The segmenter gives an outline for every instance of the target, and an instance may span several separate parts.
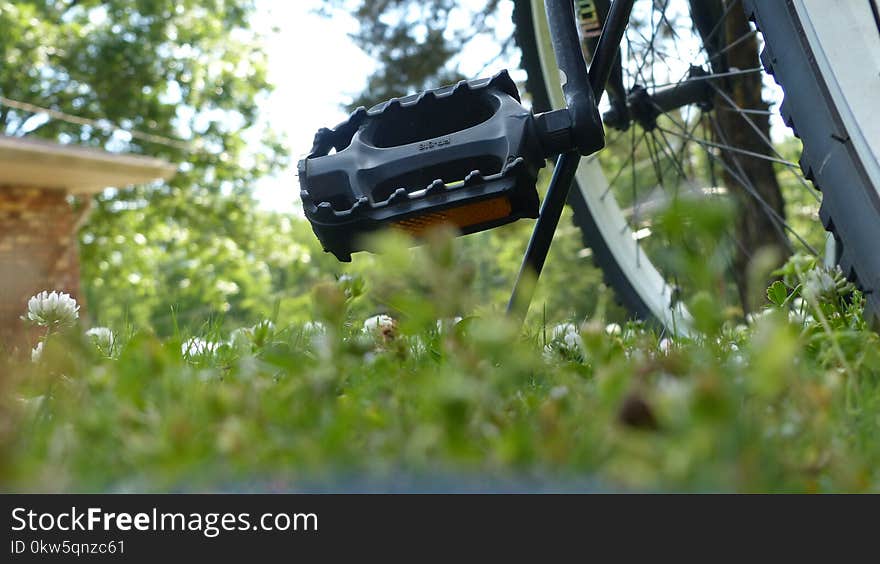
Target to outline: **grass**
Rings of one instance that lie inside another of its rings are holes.
[[[876,491],[880,485],[880,404],[878,336],[862,320],[858,291],[805,258],[792,259],[768,292],[767,309],[745,325],[699,292],[691,303],[700,337],[671,339],[643,325],[606,326],[599,312],[590,319],[557,326],[535,319],[524,330],[471,302],[448,248],[439,244],[418,255],[392,253],[387,263],[393,274],[371,280],[369,290],[357,277],[325,282],[313,290],[315,324],[286,326],[279,318],[230,335],[219,322],[163,340],[146,331],[130,331],[102,349],[78,328],[47,337],[40,359],[9,358],[0,367],[6,375],[0,397],[0,478],[3,490],[106,491],[289,489],[357,489],[368,482],[385,491],[409,482],[416,489],[499,488],[512,483],[523,487],[653,491]],[[367,292],[396,313],[393,325],[375,320],[367,327],[350,313]],[[452,316],[463,311],[479,313],[456,322]]]

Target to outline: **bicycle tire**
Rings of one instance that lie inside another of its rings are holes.
[[[857,103],[841,86],[852,83],[853,77],[840,77],[840,71],[859,73],[858,81],[880,83],[880,71],[871,55],[880,53],[880,26],[874,0],[861,0],[848,3],[817,3],[810,0],[744,0],[744,8],[764,37],[765,46],[760,57],[765,69],[783,89],[785,98],[780,111],[785,122],[802,141],[803,147],[800,164],[805,175],[822,193],[820,218],[826,230],[832,233],[837,243],[838,263],[845,274],[866,296],[866,316],[876,322],[880,316],[880,222],[880,147],[875,140],[880,138],[880,119],[865,112],[872,104]],[[860,39],[871,42],[867,55],[868,68],[875,64],[875,73],[865,72],[865,58],[856,61],[851,69],[842,69],[829,50],[845,44],[857,52],[852,42],[858,37],[843,29],[848,24],[862,31],[871,30]],[[862,84],[869,91],[872,84]]]
[[[880,117],[866,116],[865,103],[853,104],[840,84],[852,84],[852,77],[828,77],[832,62],[828,54],[827,41],[834,42],[833,33],[829,32],[827,11],[837,4],[812,0],[743,0],[746,12],[764,36],[765,45],[761,58],[767,73],[772,75],[784,90],[785,100],[780,109],[783,118],[804,146],[800,163],[805,177],[824,193],[819,215],[825,228],[833,234],[839,251],[839,264],[844,272],[866,296],[866,317],[880,318],[880,253],[873,248],[880,239],[880,160],[876,151],[880,143],[870,142],[880,135]],[[632,279],[615,257],[597,225],[600,220],[585,200],[583,187],[576,183],[569,199],[576,225],[580,230],[584,244],[592,248],[594,262],[603,271],[606,284],[613,289],[620,303],[638,318],[657,318],[656,309],[649,306],[651,298],[637,288]],[[550,96],[541,63],[531,0],[516,0],[514,6],[515,39],[522,52],[521,65],[527,74],[527,86],[536,112],[551,109]],[[875,36],[863,38],[880,50],[880,18],[872,17],[874,0],[859,0],[861,8],[851,15],[850,23],[857,21],[863,32],[867,22],[873,22]],[[843,12],[835,12],[838,36],[846,25],[841,20]],[[819,38],[814,21],[824,21]]]

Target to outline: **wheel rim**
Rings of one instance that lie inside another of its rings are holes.
[[[626,214],[615,196],[609,194],[617,176],[608,181],[597,156],[584,159],[577,173],[577,188],[586,204],[605,245],[631,288],[637,293],[650,315],[668,330],[677,334],[688,334],[692,332],[692,317],[678,298],[677,285],[671,284],[652,261],[639,242],[643,229],[630,224]],[[542,0],[530,0],[537,49],[545,89],[553,108],[564,107],[564,100],[559,82],[550,78],[559,76],[550,42]],[[684,145],[693,141],[708,153],[722,151],[725,155],[743,153],[750,157],[758,157],[796,169],[797,181],[809,191],[818,208],[818,197],[800,174],[796,164],[782,158],[770,138],[764,138],[769,148],[766,155],[751,154],[741,148],[720,143],[713,144],[705,138],[701,141],[695,137],[687,138],[688,121],[684,119],[685,125],[680,132],[668,131],[661,136],[680,136]],[[785,218],[778,216],[779,228],[787,231],[812,254],[817,254],[814,248],[789,225]],[[747,115],[751,110],[740,109],[732,99],[726,111],[737,111],[749,126],[756,127]],[[731,75],[762,72],[760,68],[732,69]],[[739,184],[748,189],[749,178],[745,174]],[[652,81],[650,88],[662,87],[657,81]],[[700,41],[699,47],[705,53],[708,64],[708,53]],[[660,10],[664,16],[668,2]],[[638,83],[637,78],[625,86]],[[644,61],[636,72],[641,73]],[[713,86],[723,97],[723,91]],[[653,5],[651,15],[653,21],[654,11]],[[653,66],[650,70],[653,78]],[[816,215],[812,209],[810,215]]]

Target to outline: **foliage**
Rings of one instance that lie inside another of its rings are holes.
[[[264,310],[259,303],[272,287],[271,259],[278,252],[257,246],[253,230],[278,228],[280,217],[257,217],[250,190],[254,181],[285,163],[285,151],[276,138],[259,125],[258,106],[268,93],[265,56],[248,24],[253,7],[251,0],[195,2],[112,0],[108,2],[59,0],[0,2],[0,61],[0,95],[91,120],[87,126],[47,117],[45,113],[32,114],[0,103],[0,133],[36,136],[89,146],[157,156],[179,165],[178,172],[168,183],[120,191],[108,191],[96,198],[91,219],[81,233],[82,270],[89,309],[103,323],[117,323],[124,319],[141,326],[150,323],[167,333],[167,308],[173,305],[182,319],[189,321],[236,306],[235,313],[244,317]],[[157,141],[121,132],[118,127],[164,138]]]
[[[560,489],[738,491],[865,491],[879,488],[876,410],[880,399],[878,339],[860,316],[861,295],[835,274],[798,255],[779,274],[786,294],[745,325],[696,307],[697,325],[716,329],[688,339],[663,337],[638,324],[607,326],[599,316],[577,324],[531,323],[523,333],[503,316],[486,312],[456,320],[452,316],[477,305],[469,289],[472,279],[449,238],[439,234],[432,244],[414,253],[386,240],[386,264],[400,270],[367,281],[354,277],[319,282],[311,293],[314,321],[307,323],[266,322],[231,334],[216,324],[163,340],[143,329],[122,336],[109,352],[78,331],[48,336],[38,361],[10,360],[3,372],[13,375],[0,397],[0,475],[4,489],[51,490],[277,489],[400,488],[402,479],[418,490],[441,479],[452,489],[474,483]],[[357,303],[370,299],[390,305],[393,318],[376,318],[365,325]]]

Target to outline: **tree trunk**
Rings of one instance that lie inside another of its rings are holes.
[[[737,239],[733,262],[733,275],[744,311],[754,310],[760,303],[766,280],[755,280],[752,275],[752,260],[761,249],[774,253],[776,263],[781,264],[788,256],[790,247],[781,223],[785,217],[784,202],[772,163],[766,159],[726,151],[721,154],[725,165],[722,171],[723,182],[736,202],[738,209],[734,235]],[[773,156],[773,152],[766,140],[770,139],[769,115],[761,113],[742,114],[735,111],[733,104],[742,109],[766,111],[769,107],[762,97],[762,73],[748,73],[713,82],[721,91],[716,95],[713,128],[716,143],[759,154]],[[723,33],[723,41],[708,40],[707,49],[712,55],[739,40],[737,44],[715,57],[712,71],[716,73],[756,68],[760,66],[757,36],[753,35],[744,38],[751,31],[740,1],[698,0],[691,5],[702,4],[702,10],[709,4],[716,4],[712,10],[717,15],[724,14],[731,1],[737,3],[729,8],[720,27],[714,31],[718,21],[717,16],[712,23],[696,22],[704,39],[714,33],[720,39]],[[760,288],[749,287],[755,283],[760,283]]]

